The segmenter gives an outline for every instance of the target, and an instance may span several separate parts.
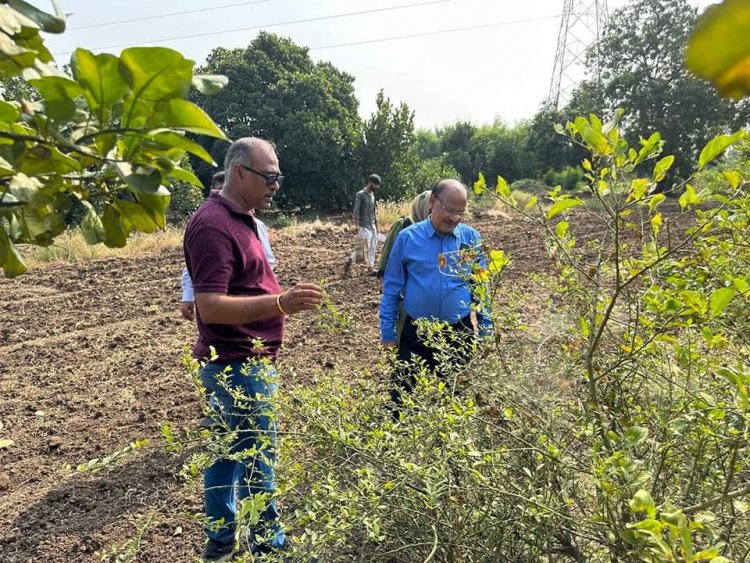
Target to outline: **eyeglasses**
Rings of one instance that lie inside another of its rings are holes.
[[[435,199],[439,202],[443,210],[450,216],[456,216],[460,218],[465,218],[467,214],[467,210],[457,210],[453,208],[447,206],[443,203],[441,199],[436,197]]]
[[[255,170],[243,164],[239,164],[242,168],[264,178],[267,187],[273,186],[277,181],[280,188],[283,183],[286,176],[276,174],[265,174]]]

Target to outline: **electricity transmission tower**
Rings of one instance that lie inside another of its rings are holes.
[[[549,94],[547,101],[548,106],[558,108],[567,104],[575,86],[583,77],[586,49],[592,45],[597,44],[603,36],[607,20],[607,0],[564,0],[564,4]],[[599,58],[598,53],[594,55],[592,72],[598,80],[599,74]]]

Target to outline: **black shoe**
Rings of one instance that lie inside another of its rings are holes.
[[[226,543],[221,543],[211,539],[209,539],[204,547],[202,555],[202,561],[207,562],[222,562],[229,561],[235,553],[235,546],[234,541]]]

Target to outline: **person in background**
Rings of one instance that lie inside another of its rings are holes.
[[[391,226],[386,236],[378,262],[377,273],[377,278],[382,290],[382,281],[389,256],[398,234],[404,229],[427,218],[430,212],[429,201],[431,190],[425,190],[416,196],[412,201],[409,215],[400,217]]]
[[[204,561],[227,561],[234,555],[237,528],[238,502],[253,495],[267,500],[258,522],[249,531],[247,541],[252,557],[283,549],[285,541],[274,496],[276,427],[272,401],[277,389],[275,363],[281,347],[286,316],[318,308],[322,301],[322,289],[315,284],[299,283],[287,291],[282,290],[263,250],[252,210],[269,208],[283,181],[273,144],[261,139],[249,137],[237,140],[229,147],[224,164],[226,178],[220,192],[213,193],[189,221],[184,236],[185,261],[194,286],[198,337],[192,355],[203,364],[200,377],[207,396],[217,404],[215,409],[218,422],[211,430],[215,436],[229,442],[229,451],[204,470],[204,496],[207,540],[202,555]]]
[[[381,187],[382,183],[380,176],[376,174],[371,174],[365,187],[356,194],[354,204],[353,215],[358,238],[358,246],[364,245],[364,257],[367,267],[368,275],[375,275],[375,259],[377,240],[377,223],[375,197],[375,192]],[[344,277],[348,276],[353,263],[357,261],[358,250],[356,249],[349,254],[345,260],[343,271]]]
[[[436,184],[429,197],[431,213],[427,219],[402,230],[398,235],[389,256],[383,279],[383,293],[380,306],[380,326],[381,342],[384,347],[397,349],[398,367],[392,371],[391,399],[394,405],[394,417],[398,417],[402,391],[410,392],[415,387],[414,362],[424,363],[428,369],[442,375],[436,350],[417,331],[417,321],[421,319],[445,322],[450,328],[449,334],[455,358],[461,363],[468,362],[467,352],[475,338],[475,330],[471,318],[472,308],[476,309],[480,336],[489,336],[493,329],[490,312],[476,306],[477,300],[472,290],[471,274],[474,267],[486,267],[479,232],[463,223],[468,203],[468,188],[458,180],[446,179]],[[405,316],[403,328],[399,336],[397,326],[400,305],[402,301]]]

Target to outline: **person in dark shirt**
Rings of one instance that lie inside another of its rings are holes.
[[[353,216],[358,237],[357,246],[346,258],[343,271],[344,277],[348,276],[353,263],[358,262],[360,257],[366,262],[368,275],[375,275],[375,258],[378,235],[377,216],[375,198],[375,192],[381,187],[382,183],[380,176],[376,174],[371,174],[365,187],[356,194],[353,212]]]
[[[216,461],[204,471],[204,492],[207,542],[203,552],[204,561],[223,561],[231,558],[235,547],[237,501],[259,493],[270,500],[275,490],[274,462],[275,458],[276,428],[271,400],[277,389],[274,363],[282,343],[285,316],[317,308],[323,299],[320,287],[310,283],[299,283],[285,292],[281,289],[262,247],[252,210],[269,208],[283,181],[274,147],[267,141],[256,138],[242,138],[230,145],[224,164],[226,175],[221,192],[213,193],[189,221],[184,236],[185,261],[194,286],[199,336],[193,350],[194,357],[207,362],[201,370],[201,383],[217,405],[215,433],[227,433],[232,438],[227,458]],[[282,548],[286,537],[279,523],[276,503],[269,500],[259,522],[248,534],[249,550],[255,555]],[[237,461],[234,455],[253,448],[256,454]]]

